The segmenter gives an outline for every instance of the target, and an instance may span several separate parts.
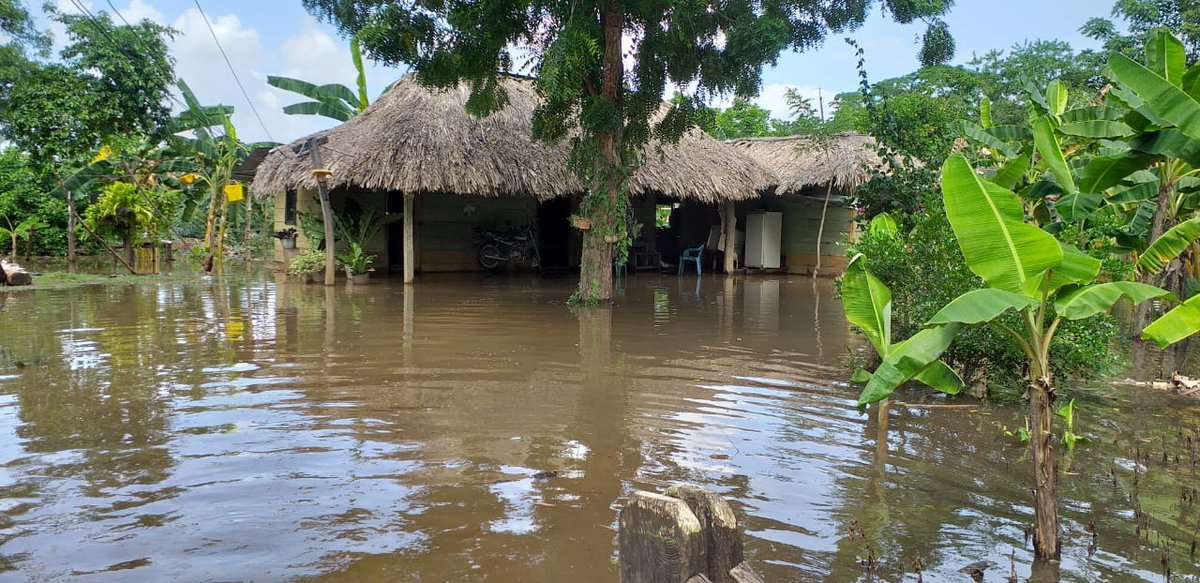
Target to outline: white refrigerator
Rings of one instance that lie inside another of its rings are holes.
[[[747,215],[745,251],[745,265],[752,268],[777,269],[781,267],[781,247],[782,213],[778,212],[756,212]]]

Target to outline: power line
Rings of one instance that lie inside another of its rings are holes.
[[[270,141],[275,141],[266,125],[249,96],[217,36],[212,26],[202,8],[198,0],[192,0],[203,19],[228,68],[247,103],[250,107],[254,115]]]

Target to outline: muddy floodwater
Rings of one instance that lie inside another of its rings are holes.
[[[849,332],[830,283],[803,278],[629,277],[614,308],[575,315],[563,305],[573,281],[519,277],[425,276],[411,289],[392,281],[349,289],[290,284],[256,273],[0,294],[0,581],[378,581],[615,582],[616,516],[630,491],[694,482],[727,496],[746,524],[748,557],[767,581],[918,581],[970,581],[958,569],[977,561],[991,561],[984,580],[1054,580],[1052,569],[1034,571],[1025,528],[1032,520],[1028,452],[1011,433],[1024,422],[1022,407],[944,399],[916,388],[899,399],[932,407],[892,406],[885,426],[856,410],[844,358],[860,342]],[[1074,392],[1082,405],[1077,430],[1090,441],[1060,462],[1065,548],[1058,575],[1064,581],[1162,581],[1165,564],[1176,581],[1197,581],[1199,405],[1154,390],[1098,386]]]

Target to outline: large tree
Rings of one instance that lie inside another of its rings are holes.
[[[571,139],[573,166],[590,188],[579,210],[590,218],[593,228],[585,232],[578,298],[586,303],[611,299],[613,246],[605,241],[615,237],[626,245],[627,180],[652,135],[670,142],[689,128],[708,96],[730,94],[748,98],[760,91],[762,67],[775,63],[782,50],[805,50],[820,44],[828,33],[846,31],[861,25],[876,4],[902,24],[924,19],[929,24],[923,60],[946,60],[954,45],[939,17],[948,10],[953,0],[799,0],[696,2],[677,0],[502,0],[426,2],[414,0],[303,0],[309,11],[338,25],[346,35],[357,35],[369,55],[388,64],[410,63],[420,83],[443,88],[465,81],[473,90],[467,105],[472,114],[485,115],[503,107],[507,99],[497,77],[513,70],[532,71],[544,99],[535,114],[533,134],[545,140]],[[660,114],[667,84],[684,89],[686,94],[664,116]]]
[[[1113,19],[1091,18],[1080,30],[1085,35],[1103,42],[1107,51],[1117,51],[1130,56],[1137,56],[1142,50],[1147,35],[1158,28],[1168,28],[1178,36],[1185,46],[1188,62],[1193,63],[1200,59],[1200,0],[1116,0],[1112,12]],[[1127,29],[1121,30],[1117,23],[1124,23]]]

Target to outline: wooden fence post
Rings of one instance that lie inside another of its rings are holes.
[[[742,537],[735,514],[729,504],[719,496],[695,486],[685,485],[670,488],[665,495],[636,491],[619,515],[619,533],[620,579],[622,583],[763,583],[761,579],[744,560]]]

